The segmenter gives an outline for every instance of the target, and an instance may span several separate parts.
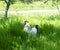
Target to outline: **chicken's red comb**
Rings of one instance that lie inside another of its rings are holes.
[[[25,25],[27,21],[28,24],[30,22],[26,20],[25,19],[24,23]]]
[[[25,22],[29,22],[30,21],[25,20]]]

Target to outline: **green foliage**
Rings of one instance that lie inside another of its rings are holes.
[[[11,0],[11,4],[15,4],[13,3],[17,1],[15,0]]]
[[[57,9],[55,4],[51,4],[53,3],[49,1],[49,2],[45,4],[41,4],[43,3],[39,1],[37,2],[38,1],[34,2],[33,2],[29,4],[20,2],[14,2],[14,4],[11,4],[9,10],[13,11],[26,10],[43,10],[44,8],[44,10],[48,9],[49,10],[53,10]],[[1,12],[2,10],[6,10],[5,9],[6,4],[4,2],[0,2],[0,8]],[[60,8],[60,4],[58,2],[59,10]],[[17,5],[18,5],[18,6],[17,7]],[[52,5],[53,5],[53,6],[52,7]]]
[[[32,0],[20,0],[21,2],[26,3],[32,3]]]
[[[9,10],[13,11],[26,10],[44,10],[48,9],[49,10],[53,10],[57,9],[56,4],[55,6],[56,3],[54,1],[55,4],[51,4],[53,3],[50,1],[45,4],[41,3],[43,2],[38,1],[27,4],[28,3],[23,3],[19,1],[20,2],[16,1],[12,2],[15,4],[11,4]],[[5,10],[5,6],[6,6],[5,2],[1,1],[3,2],[0,2],[0,8],[1,12],[3,10]],[[58,2],[58,6],[60,10],[60,4]],[[18,6],[17,7],[17,5],[18,5]]]
[[[35,17],[30,17],[28,18],[31,25],[32,26],[34,26],[36,23],[39,24],[39,28],[38,33],[36,36],[36,37],[30,34],[23,31],[24,25],[24,20],[26,19],[24,15],[23,17],[23,15],[19,17],[19,15],[16,16],[15,14],[13,17],[9,17],[7,20],[2,18],[0,18],[0,49],[3,50],[29,50],[27,49],[32,50],[45,50],[43,49],[48,50],[58,50],[56,49],[60,50],[60,23],[59,25],[60,21],[59,19],[60,19],[59,15],[53,16],[52,18],[52,16],[45,18],[47,17],[43,17],[37,16],[39,17],[33,16]]]

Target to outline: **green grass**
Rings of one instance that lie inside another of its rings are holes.
[[[38,15],[39,16],[35,15],[37,16],[28,17],[29,22],[30,22],[32,28],[35,24],[38,24],[39,26],[39,28],[37,36],[35,38],[34,36],[23,31],[24,23],[25,19],[26,21],[25,15],[21,14],[23,15],[9,15],[8,19],[7,20],[2,17],[1,19],[0,17],[0,50],[60,50],[60,15],[57,15],[53,16],[55,15],[51,16],[53,15],[47,17],[43,17],[42,15],[42,17]]]
[[[50,10],[57,9],[56,5],[52,4],[52,2],[50,1],[45,4],[43,2],[39,1],[34,1],[36,2],[28,3],[30,4],[20,2],[16,2],[10,6],[9,10],[13,11],[14,9],[14,11],[25,10],[43,10],[47,9]],[[5,10],[5,6],[6,6],[5,2],[0,1],[0,10]],[[60,10],[60,3],[58,3],[58,6]]]

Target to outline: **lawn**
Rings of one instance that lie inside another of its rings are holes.
[[[26,16],[26,14],[22,14],[20,15],[7,15],[10,16],[6,19],[3,18],[1,14],[0,17],[1,15],[0,20],[0,50],[60,50],[60,15],[59,14],[55,15],[46,15],[44,16],[42,15],[43,16],[39,15],[34,14],[36,15],[31,15],[30,17],[30,14],[28,18],[24,16]],[[40,25],[39,26],[39,29],[37,34],[36,37],[30,34],[23,31],[24,25],[24,21],[27,19],[30,23],[31,27],[32,27],[36,24]]]

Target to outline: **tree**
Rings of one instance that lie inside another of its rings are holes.
[[[6,3],[6,7],[5,11],[4,18],[7,18],[8,11],[11,4],[13,4],[15,0],[0,0],[0,1],[4,1]]]
[[[58,5],[60,1],[60,0],[44,0],[43,4],[44,2],[44,4],[48,2],[48,1],[52,1],[52,5],[55,5],[58,11],[59,11],[59,9]]]
[[[10,5],[11,0],[5,1],[7,0],[4,0],[6,4],[6,8],[4,17],[7,18],[7,16]]]
[[[19,1],[30,2],[33,0],[0,0],[0,1],[4,1],[6,3],[6,7],[5,11],[4,18],[7,18],[9,8],[11,4],[14,4],[14,2]]]

